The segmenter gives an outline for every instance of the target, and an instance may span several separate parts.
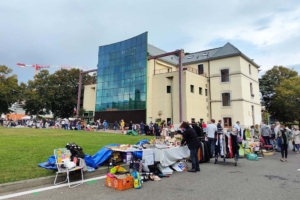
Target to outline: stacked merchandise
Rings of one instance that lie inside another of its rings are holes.
[[[134,187],[134,177],[129,173],[123,167],[119,166],[116,166],[110,169],[110,173],[107,174],[106,181],[106,186],[117,190],[123,190],[130,189]]]

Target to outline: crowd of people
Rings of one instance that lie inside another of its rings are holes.
[[[235,125],[231,128],[227,129],[226,131],[238,136],[238,141],[249,139],[259,139],[260,142],[272,147],[265,150],[270,151],[274,151],[281,152],[281,157],[280,161],[287,162],[288,150],[292,150],[298,154],[300,149],[300,133],[298,125],[294,125],[289,128],[289,126],[281,124],[277,122],[271,125],[267,125],[263,120],[262,122],[260,128],[258,124],[248,127],[241,127],[238,120]],[[183,136],[182,145],[187,144],[190,151],[190,156],[192,163],[192,169],[188,172],[195,172],[200,171],[200,167],[198,161],[198,151],[200,142],[199,138],[204,135],[210,144],[211,152],[212,157],[214,157],[216,141],[217,135],[223,133],[222,121],[218,119],[218,123],[216,126],[214,118],[207,125],[205,122],[201,123],[196,123],[182,122],[181,127]],[[200,133],[203,132],[203,135]]]
[[[246,138],[254,138],[261,139],[261,142],[272,147],[265,149],[269,151],[274,151],[281,152],[281,161],[286,163],[288,154],[288,150],[292,150],[298,154],[300,150],[300,133],[298,125],[294,125],[289,128],[289,126],[281,124],[277,122],[271,125],[267,125],[263,120],[260,126],[258,124],[247,127],[248,126],[241,128],[239,120],[235,124],[232,129],[227,129],[227,131],[236,132],[238,136],[242,140],[246,140]],[[221,120],[218,120],[218,124],[216,126],[214,118],[206,125],[204,121],[200,126],[207,138],[210,144],[211,150],[211,155],[214,155],[215,149],[215,143],[216,133],[223,131],[222,122]]]

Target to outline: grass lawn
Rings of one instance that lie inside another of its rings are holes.
[[[115,143],[120,144],[134,144],[143,139],[150,139],[150,136],[131,136],[120,134],[97,132],[71,131],[52,129],[42,129],[20,128],[6,128],[0,127],[0,154],[1,158],[0,163],[0,184],[10,182],[47,176],[52,175],[56,175],[54,171],[41,168],[37,166],[39,163],[44,162],[52,155],[54,148],[65,147],[66,143],[74,142],[83,148],[85,154],[93,155],[103,147],[106,145]]]

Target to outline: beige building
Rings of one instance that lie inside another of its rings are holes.
[[[242,126],[248,126],[260,123],[261,119],[261,110],[259,94],[258,75],[259,66],[250,59],[231,44],[227,43],[222,47],[202,51],[194,53],[186,53],[183,58],[182,77],[182,120],[193,121],[191,120],[208,122],[212,118],[216,120],[222,119],[224,127],[232,127],[238,120]],[[147,91],[146,112],[145,121],[148,123],[159,118],[170,121],[174,124],[180,124],[179,111],[179,78],[178,57],[174,55],[148,61],[147,70]],[[94,111],[96,94],[95,89],[96,85],[85,86],[84,100],[83,107],[88,111]],[[148,54],[151,56],[162,54],[167,52],[148,44]]]

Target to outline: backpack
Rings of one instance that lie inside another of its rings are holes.
[[[140,189],[142,185],[140,174],[136,171],[135,171],[131,173],[131,177],[132,175],[134,179],[134,188],[136,189]]]

